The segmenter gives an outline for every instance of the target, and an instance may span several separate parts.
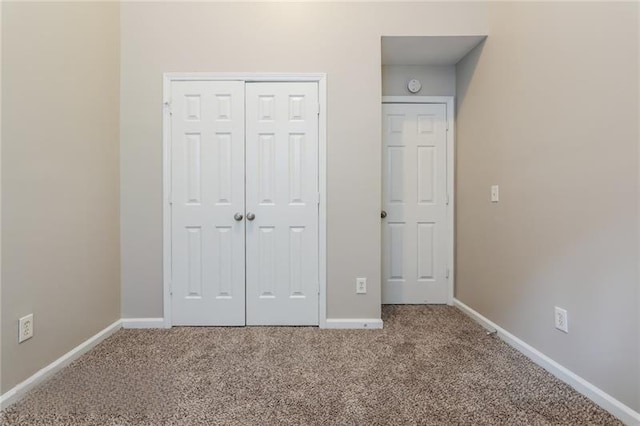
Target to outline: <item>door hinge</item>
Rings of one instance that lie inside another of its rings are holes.
[[[449,205],[450,201],[450,199],[449,194],[446,194],[446,205]]]
[[[449,131],[449,122],[447,119],[446,124],[446,131]]]
[[[168,110],[170,115],[172,115],[172,106],[170,101],[165,101],[164,103],[164,107]]]
[[[317,106],[317,114],[319,117],[321,110],[321,106],[319,103]]]
[[[449,279],[450,275],[450,269],[447,266],[446,270],[445,277],[447,279]]]
[[[171,296],[173,295],[172,288],[172,283],[169,283],[169,295]]]
[[[320,203],[320,199],[321,195],[319,191],[317,194],[317,205],[321,204]]]

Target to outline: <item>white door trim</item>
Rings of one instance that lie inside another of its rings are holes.
[[[326,178],[327,160],[326,154],[327,136],[327,78],[325,73],[245,73],[171,72],[163,74],[163,306],[164,328],[172,328],[171,303],[171,164],[171,83],[175,81],[233,81],[256,82],[318,82],[319,113],[318,126],[319,156],[319,256],[319,324],[320,328],[327,328],[326,289],[326,230],[327,216],[326,196],[327,184]]]
[[[448,236],[447,263],[449,272],[448,287],[448,305],[453,305],[454,301],[455,265],[455,230],[454,215],[455,209],[454,205],[455,201],[454,191],[455,187],[454,183],[455,175],[455,145],[454,96],[382,96],[382,104],[393,103],[420,104],[445,104],[447,116],[447,192],[448,202],[446,211]]]

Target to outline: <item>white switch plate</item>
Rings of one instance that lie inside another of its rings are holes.
[[[566,310],[558,307],[555,307],[555,328],[562,331],[566,333],[568,333],[568,314]]]
[[[366,294],[367,292],[367,282],[366,278],[356,278],[356,293],[359,294]]]
[[[492,185],[491,188],[491,202],[497,203],[498,201],[499,203],[499,185]]]
[[[20,343],[33,337],[34,331],[33,313],[23,317],[19,319],[19,343]]]

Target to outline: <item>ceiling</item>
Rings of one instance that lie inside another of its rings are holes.
[[[454,65],[483,40],[486,38],[486,35],[475,35],[473,36],[388,36],[382,37],[382,65],[436,65],[441,66],[450,65]]]

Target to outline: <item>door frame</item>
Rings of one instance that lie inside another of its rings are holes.
[[[326,254],[327,216],[327,177],[327,79],[326,73],[221,73],[199,72],[168,72],[163,74],[163,124],[162,128],[163,138],[163,292],[163,317],[164,328],[172,328],[171,279],[172,272],[171,267],[171,184],[171,86],[173,82],[182,81],[242,81],[246,83],[253,82],[316,82],[318,86],[319,113],[318,122],[318,185],[319,194],[318,213],[319,249],[318,253],[319,271],[318,283],[319,287],[319,328],[325,328],[327,324],[326,294],[327,258]]]
[[[447,207],[446,212],[448,241],[447,254],[448,282],[448,291],[447,304],[453,306],[455,282],[455,224],[454,220],[455,204],[454,184],[455,174],[455,96],[382,96],[382,104],[446,104],[447,129],[446,136],[446,144],[447,148],[446,152],[447,162],[446,167]]]

